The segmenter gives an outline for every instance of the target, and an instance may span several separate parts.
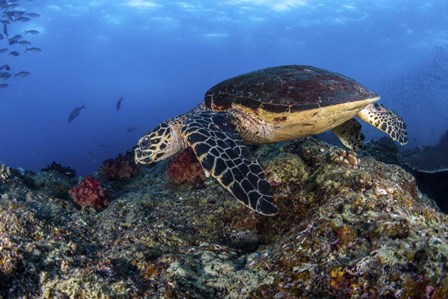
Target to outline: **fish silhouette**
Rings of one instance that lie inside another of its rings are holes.
[[[116,110],[120,110],[123,99],[123,97],[119,97],[121,98],[117,101],[116,106]]]
[[[14,77],[14,78],[19,77],[25,77],[29,75],[30,73],[26,71],[22,71],[20,72],[15,74]]]
[[[25,36],[28,32],[28,34],[34,34],[32,35],[39,34],[39,31],[37,30],[28,30],[26,31],[25,32]]]
[[[75,107],[69,115],[68,120],[68,122],[70,122],[74,120],[74,119],[78,117],[82,109],[86,109],[85,105],[84,104],[80,107]]]

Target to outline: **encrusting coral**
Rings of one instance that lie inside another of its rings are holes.
[[[168,162],[168,166],[167,170],[169,178],[174,184],[193,183],[202,183],[205,179],[205,174],[200,164],[191,148],[187,148],[170,158]]]
[[[73,187],[69,192],[70,195],[76,204],[81,207],[88,206],[93,207],[97,211],[108,206],[109,202],[105,190],[102,186],[99,180],[94,178],[90,176],[88,176],[81,180],[78,185]]]
[[[139,167],[134,160],[134,156],[132,152],[128,152],[124,155],[120,154],[114,159],[109,159],[103,162],[100,168],[101,173],[107,181],[117,181],[130,179],[138,174]]]

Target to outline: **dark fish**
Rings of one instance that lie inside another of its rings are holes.
[[[26,71],[22,71],[14,75],[14,78],[19,77],[25,77],[29,75],[30,73]]]
[[[24,46],[28,45],[31,45],[31,42],[24,40],[20,40],[22,41],[18,41],[17,44],[26,45]]]
[[[10,45],[17,44],[19,40],[19,38],[15,37],[17,38],[9,38],[8,42],[9,44]]]
[[[80,107],[75,107],[69,115],[68,120],[68,122],[70,122],[74,120],[74,119],[78,117],[81,111],[81,110],[86,108],[84,104]]]
[[[9,43],[10,45],[16,43],[21,39],[22,39],[22,35],[18,34],[14,36],[10,38],[9,39]]]
[[[0,79],[1,79],[5,80],[10,78],[12,75],[10,73],[6,72],[0,72]]]
[[[0,67],[0,71],[4,70],[4,69],[9,71],[11,69],[9,65],[7,64],[5,64]]]
[[[41,15],[37,13],[26,13],[27,16],[32,17],[38,17]]]
[[[7,24],[5,23],[3,23],[3,31],[4,35],[8,36]]]
[[[127,131],[128,133],[133,132],[138,128],[134,127],[130,127],[126,129],[128,130]]]
[[[13,51],[9,53],[10,55],[15,56],[19,56],[20,54],[20,53],[16,51]]]
[[[3,35],[0,33],[0,40],[4,39]]]
[[[25,34],[30,33],[28,34],[33,34],[34,35],[39,34],[39,31],[37,30],[29,30],[25,31]]]
[[[24,11],[11,11],[7,12],[7,13],[10,18],[11,19],[12,17],[17,18],[23,17],[24,16],[26,12]],[[13,23],[13,20],[11,20],[12,21]]]
[[[121,98],[117,101],[116,106],[116,110],[120,110],[123,99],[123,97],[119,97]]]
[[[31,48],[26,48],[25,52],[40,52],[43,51],[39,48],[35,47],[29,47]]]
[[[31,20],[31,18],[27,17],[20,17],[16,19],[16,21],[25,22],[27,22]]]
[[[0,88],[6,88],[10,85],[9,84],[3,83],[1,85],[0,83]]]
[[[18,40],[22,38],[23,36],[21,34],[17,34],[10,38],[10,39],[14,40]]]

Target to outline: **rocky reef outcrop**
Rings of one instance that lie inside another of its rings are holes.
[[[107,190],[110,202],[107,208],[97,212],[94,208],[79,208],[67,195],[62,197],[60,191],[77,183],[70,178],[52,173],[55,191],[36,183],[37,178],[42,182],[44,174],[21,173],[9,171],[0,182],[0,297],[7,298],[227,298],[448,298],[448,218],[432,201],[421,194],[412,175],[396,165],[391,165],[325,143],[310,137],[293,142],[254,148],[254,153],[259,159],[275,192],[275,200],[281,212],[275,217],[261,216],[244,207],[212,179],[206,179],[204,188],[198,189],[191,184],[173,184],[167,174],[167,161],[141,168],[139,174],[124,184],[103,183]]]

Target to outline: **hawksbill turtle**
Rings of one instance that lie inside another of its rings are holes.
[[[388,134],[392,139],[402,144],[407,142],[406,124],[398,115],[375,102],[379,100],[379,96],[353,80],[340,74],[311,66],[289,65],[262,69],[229,79],[215,85],[206,92],[204,101],[191,111],[163,122],[139,139],[135,154],[135,162],[145,164],[156,162],[167,158],[189,146],[192,148],[207,176],[211,175],[235,197],[245,205],[263,215],[274,215],[279,211],[273,202],[273,193],[261,167],[245,144],[265,144],[291,140],[332,130],[346,147],[357,151],[362,145],[363,136],[360,125],[355,116]]]

